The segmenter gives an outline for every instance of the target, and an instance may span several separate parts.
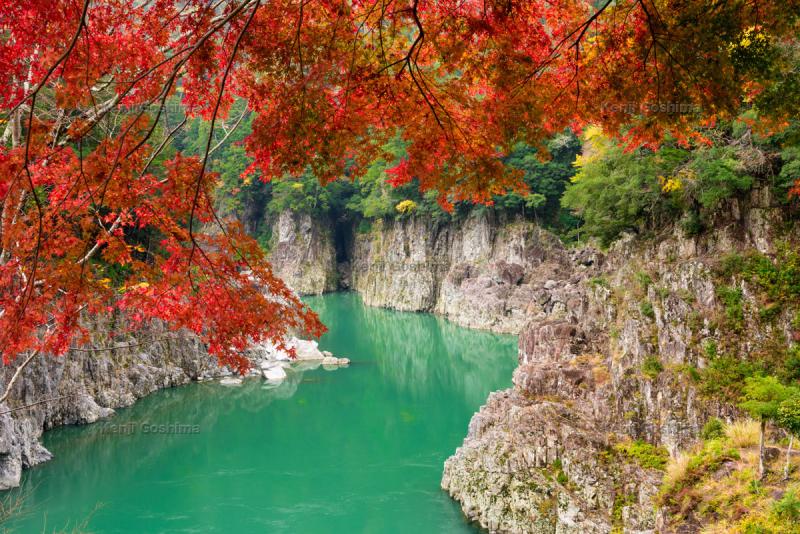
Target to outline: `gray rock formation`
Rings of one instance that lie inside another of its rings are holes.
[[[72,350],[62,357],[43,356],[32,361],[15,385],[7,402],[0,404],[0,491],[19,486],[22,470],[50,459],[52,455],[40,444],[39,439],[44,431],[62,425],[89,424],[114,414],[115,409],[131,405],[137,400],[160,389],[179,386],[194,381],[222,377],[227,385],[238,385],[242,381],[226,368],[221,368],[196,337],[187,332],[174,332],[157,324],[127,339],[110,341],[104,333],[110,331],[110,325],[96,318],[90,328],[95,333],[91,342],[77,350]],[[297,348],[297,361],[289,364],[289,354],[266,344],[253,347],[248,354],[253,366],[254,375],[263,376],[271,385],[293,380],[295,389],[302,370],[321,365],[326,357],[334,359],[337,367],[350,363],[319,351],[315,342],[292,338],[287,344]],[[0,368],[0,385],[3,389],[15,370],[14,366]],[[280,378],[276,370],[281,364],[294,369],[289,375],[282,370]]]
[[[660,474],[620,454],[616,444],[637,440],[664,447],[672,453],[691,444],[710,415],[731,419],[735,409],[702,396],[690,372],[708,365],[705,348],[712,341],[742,356],[778,346],[788,347],[797,334],[791,325],[793,310],[785,309],[768,324],[758,320],[760,304],[746,281],[741,281],[745,326],[741,336],[730,336],[719,324],[726,311],[716,292],[721,282],[717,268],[722,258],[733,252],[772,253],[781,241],[800,242],[798,224],[775,224],[788,219],[765,190],[756,190],[746,202],[732,201],[715,223],[716,231],[691,239],[675,228],[652,240],[622,239],[604,256],[588,249],[571,253],[571,266],[560,270],[538,288],[534,301],[541,303],[520,335],[519,364],[512,389],[493,394],[470,424],[467,439],[445,465],[442,487],[460,502],[466,516],[493,532],[533,533],[602,532],[653,532],[656,528],[653,497],[657,492]]]
[[[338,286],[338,277],[333,230],[332,223],[315,219],[306,214],[294,213],[290,211],[283,211],[273,225],[272,240],[269,258],[278,276],[282,279],[296,292],[301,295],[318,294],[336,290]]]
[[[436,312],[463,326],[512,333],[518,333],[525,323],[549,306],[536,298],[541,295],[542,284],[554,277],[563,277],[569,266],[569,255],[554,236],[527,222],[498,223],[490,214],[474,214],[462,222],[439,224],[418,218],[375,223],[369,233],[355,235],[351,259],[352,279],[351,287],[361,294],[366,304],[403,310]]]

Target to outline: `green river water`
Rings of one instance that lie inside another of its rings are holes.
[[[25,515],[8,526],[13,532],[34,533],[68,530],[86,523],[82,530],[100,533],[200,532],[337,533],[453,533],[477,531],[464,520],[459,508],[439,487],[443,461],[461,444],[470,418],[491,391],[509,386],[516,359],[516,338],[463,329],[431,315],[396,312],[365,307],[356,294],[338,294],[307,299],[331,330],[319,341],[322,348],[353,361],[349,368],[328,371],[320,369],[291,374],[289,381],[269,390],[260,379],[248,379],[240,388],[204,383],[162,391],[145,398],[108,421],[82,427],[65,427],[46,433],[43,444],[56,455],[53,460],[24,473]],[[183,425],[181,434],[174,425]]]

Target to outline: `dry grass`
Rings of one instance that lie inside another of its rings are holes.
[[[700,534],[730,534],[732,530],[731,525],[727,521],[723,520],[717,523],[705,526],[704,526],[700,532]]]
[[[662,484],[665,487],[673,487],[681,480],[685,477],[690,461],[693,455],[692,451],[686,451],[680,453],[671,459],[666,468],[664,478]]]
[[[732,446],[741,449],[757,446],[759,442],[760,428],[758,421],[747,419],[734,422],[725,426],[725,433]]]

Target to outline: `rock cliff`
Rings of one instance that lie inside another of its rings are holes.
[[[314,219],[308,215],[284,210],[273,224],[269,258],[277,275],[285,281],[293,290],[302,295],[317,294],[334,291],[339,287],[333,226],[330,221]]]
[[[52,455],[38,442],[43,432],[61,425],[87,424],[112,415],[116,409],[128,406],[143,397],[161,389],[179,386],[194,381],[223,377],[223,384],[238,385],[242,380],[226,368],[221,368],[199,340],[189,332],[174,332],[157,323],[124,339],[110,340],[106,335],[113,327],[107,319],[94,318],[89,326],[94,335],[90,342],[59,357],[45,355],[32,361],[15,384],[7,402],[0,403],[0,491],[18,486],[23,470],[50,459]],[[263,378],[274,385],[285,380],[296,385],[303,370],[322,366],[329,370],[350,363],[318,349],[317,342],[291,338],[287,344],[295,349],[297,359],[290,363],[289,354],[269,344],[255,345],[247,354],[253,364],[250,374]],[[3,390],[16,369],[12,366],[0,369],[0,386]]]
[[[777,311],[766,320],[757,289],[746,280],[721,274],[720,265],[733,254],[775,254],[781,243],[800,243],[800,232],[765,190],[755,190],[749,199],[731,202],[714,223],[715,230],[689,239],[678,229],[669,229],[657,238],[620,240],[606,255],[588,249],[572,253],[570,267],[563,267],[543,284],[537,301],[548,302],[520,332],[519,361],[512,389],[493,394],[472,421],[465,442],[446,463],[441,486],[460,502],[466,515],[492,532],[536,533],[623,532],[655,532],[657,523],[653,502],[662,476],[652,459],[690,445],[710,415],[729,419],[735,413],[731,405],[714,401],[693,377],[711,365],[710,347],[724,346],[742,360],[766,350],[785,350],[798,334],[793,324],[796,304]],[[721,295],[720,287],[730,282],[740,289],[741,322],[735,334],[726,323],[730,305]]]
[[[366,304],[404,310],[437,312],[464,326],[519,334],[519,364],[510,390],[494,393],[472,421],[464,445],[446,462],[441,486],[460,502],[466,516],[492,531],[517,533],[651,532],[668,523],[653,508],[661,479],[658,463],[695,441],[704,423],[713,416],[729,419],[736,415],[734,403],[706,393],[697,377],[712,366],[717,347],[742,360],[784,351],[800,336],[796,302],[781,308],[766,300],[752,281],[723,272],[722,265],[729,256],[755,254],[767,259],[800,243],[800,230],[785,208],[765,187],[754,189],[748,198],[728,200],[702,234],[688,238],[679,225],[661,229],[654,235],[623,238],[604,254],[591,248],[569,249],[553,236],[528,222],[498,220],[490,213],[476,213],[458,222],[438,223],[417,218],[372,223],[370,230],[354,234],[348,249],[349,276],[341,281],[361,294]],[[740,299],[732,305],[725,291]],[[731,313],[742,315],[732,327]]]
[[[475,213],[463,221],[441,224],[417,218],[375,223],[370,231],[354,236],[351,256],[352,288],[360,293],[366,304],[411,311],[426,311],[438,313],[463,326],[516,334],[530,318],[540,313],[549,305],[541,300],[543,282],[566,275],[571,258],[555,237],[529,222],[505,222],[496,220],[490,213]]]
[[[440,223],[419,217],[396,220],[378,220],[365,232],[354,232],[350,226],[339,230],[347,236],[338,245],[344,256],[337,266],[337,245],[331,221],[314,219],[306,215],[283,212],[273,226],[273,245],[270,258],[277,273],[301,294],[317,294],[342,288],[352,289],[360,293],[366,304],[408,311],[422,311],[438,313],[463,326],[517,334],[530,319],[548,312],[551,304],[543,300],[547,291],[541,286],[546,281],[564,277],[570,270],[571,258],[557,238],[530,222],[499,221],[489,212],[473,214],[461,221]]]
[[[62,425],[91,423],[114,413],[114,409],[131,405],[134,401],[159,389],[181,385],[215,373],[217,366],[199,342],[187,334],[178,334],[154,325],[148,332],[125,340],[110,342],[100,336],[79,350],[73,350],[58,358],[46,356],[35,359],[24,371],[6,403],[0,404],[0,490],[18,486],[22,470],[50,459],[51,455],[38,441],[43,431]],[[4,367],[0,373],[0,384],[6,385],[15,368]],[[107,331],[107,325],[95,324],[95,331]]]

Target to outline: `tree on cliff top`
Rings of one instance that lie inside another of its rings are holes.
[[[4,128],[0,153],[0,346],[5,364],[24,354],[26,362],[41,352],[62,353],[82,338],[79,314],[120,312],[135,323],[156,317],[199,334],[223,363],[246,368],[241,351],[253,339],[280,341],[290,327],[320,333],[321,324],[274,275],[255,243],[236,225],[216,218],[211,197],[217,177],[206,170],[215,130],[232,130],[239,121],[227,114],[236,96],[246,99],[254,120],[245,144],[260,180],[309,170],[326,182],[345,175],[356,179],[400,131],[409,153],[389,171],[394,186],[417,180],[422,190],[437,190],[443,207],[462,200],[490,203],[495,194],[525,191],[521,173],[508,171],[502,160],[522,140],[545,151],[543,141],[566,128],[596,123],[631,146],[658,143],[665,130],[678,140],[703,139],[696,127],[732,116],[744,103],[767,109],[765,127],[778,128],[800,108],[796,77],[798,0],[716,2],[657,0],[586,1],[430,0],[331,1],[253,0],[28,0],[0,0],[0,110]],[[182,125],[165,106],[178,93],[190,114],[210,120],[209,134],[200,157],[164,152]]]

